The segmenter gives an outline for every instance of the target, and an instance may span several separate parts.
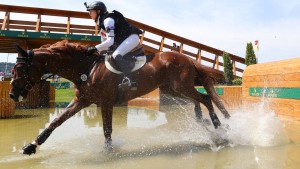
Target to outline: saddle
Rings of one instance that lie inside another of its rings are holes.
[[[145,53],[142,45],[140,45],[138,46],[125,55],[123,56],[124,60],[131,70],[136,66],[136,60],[137,62],[138,58],[144,56],[145,58]],[[111,66],[113,68],[118,71],[120,71],[120,70],[111,54],[109,54],[107,60],[107,61]]]

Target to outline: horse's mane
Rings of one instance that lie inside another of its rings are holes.
[[[69,40],[63,40],[58,42],[57,42],[53,44],[49,44],[43,45],[38,49],[41,50],[46,50],[52,53],[65,53],[73,55],[77,53],[81,53],[85,52],[88,46],[80,43],[71,43],[67,41]]]

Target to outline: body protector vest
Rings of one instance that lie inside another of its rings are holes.
[[[114,11],[108,13],[103,16],[100,17],[99,23],[99,27],[107,32],[109,32],[104,26],[104,20],[109,17],[113,18],[115,22],[115,27],[114,32],[115,36],[114,39],[114,43],[110,48],[110,50],[114,50],[128,37],[132,34],[138,34],[138,35],[142,34],[142,31],[136,27],[135,27],[128,23],[128,22],[123,15],[119,12],[115,10],[112,10]]]

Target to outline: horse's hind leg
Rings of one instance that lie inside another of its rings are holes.
[[[208,94],[211,98],[215,104],[219,109],[221,111],[225,118],[230,118],[230,117],[229,113],[228,113],[219,97],[216,92],[213,86],[213,82],[211,80],[207,79],[203,85]]]
[[[165,84],[161,86],[160,85],[159,89],[162,93],[171,95],[172,96],[177,96],[175,97],[181,96],[177,93],[179,92],[174,91],[174,89],[169,85]],[[197,101],[194,101],[194,111],[197,118],[201,120],[202,118],[202,111],[200,105],[201,104]]]
[[[193,86],[184,88],[183,87],[179,88],[177,87],[176,91],[180,92],[181,93],[188,98],[192,99],[195,102],[193,103],[199,102],[203,103],[207,108],[209,112],[210,117],[215,128],[216,128],[221,125],[221,123],[216,114],[213,107],[211,99],[209,95],[205,95],[198,92],[194,87],[195,86]],[[196,103],[195,106],[197,105]]]
[[[195,114],[198,119],[202,119],[202,111],[200,105],[201,104],[197,101],[198,102],[194,102],[194,107],[195,105],[194,110]]]

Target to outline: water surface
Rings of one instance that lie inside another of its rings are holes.
[[[91,106],[82,110],[54,131],[47,141],[39,147],[36,154],[29,156],[19,154],[19,150],[26,144],[32,141],[55,117],[62,112],[62,108],[26,110],[18,110],[14,119],[0,119],[0,168],[11,169],[33,168],[56,169],[69,168],[73,169],[120,168],[124,169],[141,168],[145,169],[149,168],[170,168],[175,169],[179,168],[200,169],[263,169],[300,169],[300,122],[284,117],[279,118],[271,111],[252,110],[248,111],[234,111],[230,120],[226,120],[218,113],[221,120],[225,125],[223,129],[216,130],[207,122],[201,123],[195,119],[192,104],[183,106],[164,106],[159,110],[137,107],[115,107],[113,117],[113,151],[107,151],[104,147],[104,141],[101,112],[96,106]],[[207,112],[203,115],[208,118]]]

